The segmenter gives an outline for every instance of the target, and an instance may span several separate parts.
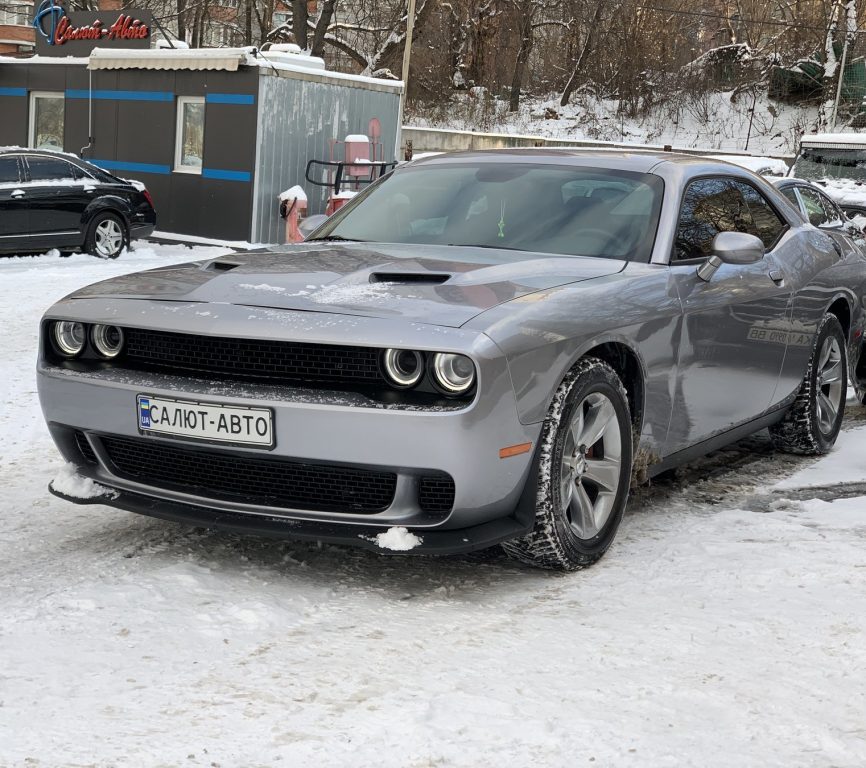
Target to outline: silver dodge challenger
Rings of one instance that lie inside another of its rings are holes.
[[[499,544],[520,561],[564,571],[588,566],[609,548],[623,516],[631,485],[767,427],[780,450],[817,455],[832,448],[840,428],[849,380],[861,395],[866,258],[846,232],[816,228],[779,191],[746,170],[720,162],[668,153],[559,150],[502,150],[437,156],[400,167],[364,191],[299,245],[233,255],[114,278],[79,290],[51,307],[43,317],[37,381],[44,414],[59,450],[93,492],[82,498],[55,481],[52,492],[81,503],[98,503],[194,525],[432,554],[465,552]]]

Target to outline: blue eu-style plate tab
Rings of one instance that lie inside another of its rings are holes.
[[[150,408],[150,402],[148,398],[138,395],[138,405],[139,427],[142,429],[148,429],[151,427]]]

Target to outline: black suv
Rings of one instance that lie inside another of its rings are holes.
[[[54,248],[64,252],[83,250],[103,258],[116,258],[132,239],[148,237],[155,228],[156,216],[150,195],[142,184],[120,179],[95,166],[72,155],[53,151],[15,148],[0,148],[0,253],[39,252]]]

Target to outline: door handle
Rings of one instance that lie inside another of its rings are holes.
[[[11,192],[11,198],[16,199],[23,198],[26,194],[24,190],[16,189]]]
[[[784,274],[779,270],[775,269],[771,269],[768,273],[770,278],[776,285],[780,286],[784,286]]]

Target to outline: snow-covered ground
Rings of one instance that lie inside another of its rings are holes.
[[[866,752],[866,413],[852,404],[838,451],[819,461],[775,455],[762,435],[705,459],[636,494],[616,544],[596,567],[570,576],[530,570],[496,555],[441,559],[385,556],[358,550],[203,531],[97,506],[78,507],[48,495],[46,485],[63,468],[41,421],[33,373],[38,318],[46,305],[82,284],[127,271],[219,253],[219,249],[143,246],[113,263],[82,256],[0,259],[3,343],[0,347],[0,480],[0,766],[223,766],[409,767],[467,766],[803,767],[863,768]]]
[[[557,97],[523,99],[518,112],[509,114],[506,101],[492,98],[483,92],[457,94],[447,107],[435,111],[425,110],[409,114],[408,123],[415,126],[534,135],[558,139],[585,139],[661,145],[766,155],[792,156],[798,151],[800,135],[818,130],[818,107],[785,104],[768,98],[765,93],[760,93],[753,99],[751,94],[705,91],[691,95],[684,93],[678,99],[670,98],[655,106],[647,114],[632,118],[623,115],[616,100],[599,98],[589,93],[576,92],[570,104],[562,108]]]

